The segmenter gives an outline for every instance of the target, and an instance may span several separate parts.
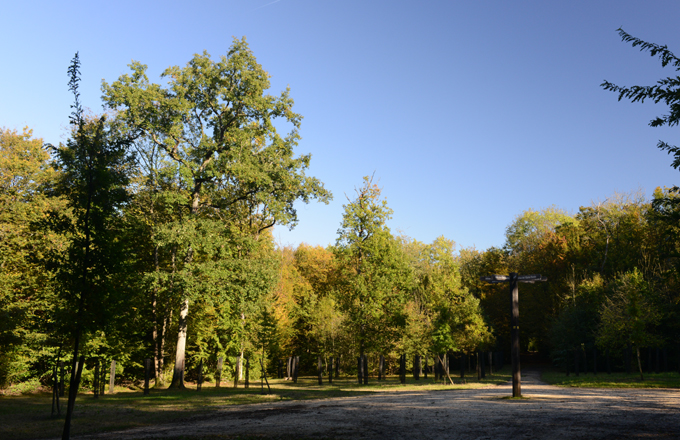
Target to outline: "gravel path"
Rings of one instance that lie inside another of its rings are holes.
[[[90,436],[81,439],[144,439],[212,434],[239,434],[317,438],[362,439],[593,439],[647,438],[680,439],[680,390],[560,388],[541,383],[537,372],[525,371],[521,388],[526,400],[510,400],[502,398],[511,395],[511,384],[471,390],[389,393],[347,398],[270,403],[242,406],[228,406],[209,416],[190,419],[179,423]]]

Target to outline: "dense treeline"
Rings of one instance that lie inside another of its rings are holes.
[[[317,358],[339,360],[345,373],[355,368],[358,356],[385,356],[393,369],[400,355],[462,354],[482,350],[505,351],[510,347],[508,286],[481,283],[479,276],[514,272],[547,275],[549,282],[520,287],[522,349],[550,354],[555,364],[569,369],[575,359],[608,353],[616,367],[623,368],[625,353],[635,353],[640,371],[644,355],[657,348],[678,363],[680,332],[680,189],[658,188],[650,202],[640,195],[617,195],[570,213],[555,208],[524,211],[508,226],[504,246],[485,250],[456,249],[454,242],[441,236],[428,245],[394,233],[386,226],[392,212],[372,178],[366,178],[346,204],[334,245],[277,248],[272,238],[273,226],[295,227],[297,220],[294,202],[329,201],[332,196],[318,179],[305,175],[311,156],[294,154],[301,121],[287,90],[277,96],[268,95],[269,79],[244,40],[235,40],[227,55],[214,62],[207,53],[197,55],[184,67],[171,67],[163,73],[164,84],[149,82],[144,64],[133,62],[130,73],[102,86],[106,115],[85,115],[79,101],[77,56],[69,71],[75,101],[68,143],[53,146],[33,137],[30,129],[0,131],[0,386],[47,381],[58,361],[83,368],[81,387],[93,387],[95,370],[116,359],[117,379],[132,384],[143,379],[144,359],[153,359],[155,386],[184,387],[185,380],[195,380],[201,365],[204,380],[214,380],[221,367],[221,379],[240,383],[248,361],[251,377],[259,377],[260,359],[273,375],[281,358],[300,356],[302,371],[316,369]],[[291,130],[281,136],[280,126]]]

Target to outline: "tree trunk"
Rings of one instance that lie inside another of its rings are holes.
[[[638,346],[636,346],[637,361],[639,369],[641,382],[642,381],[644,381],[643,372],[641,362],[640,354],[640,350]]]
[[[358,370],[357,372],[358,384],[362,385],[363,381],[363,362],[362,355],[360,355],[357,359],[357,366]]]
[[[480,367],[481,379],[484,379],[486,376],[485,357],[486,352],[480,351],[479,354]]]
[[[369,375],[368,366],[368,358],[367,354],[364,354],[363,359],[363,379],[364,385],[368,385],[368,379]]]
[[[215,378],[216,384],[216,388],[219,388],[221,385],[221,378],[223,366],[224,357],[220,355],[217,362],[217,366]]]
[[[145,359],[145,378],[144,391],[144,395],[148,395],[149,393],[149,384],[150,376],[152,365],[152,360],[150,359]]]
[[[293,359],[293,379],[294,383],[297,383],[298,376],[299,360],[299,356],[294,356]]]
[[[110,394],[114,394],[115,388],[115,380],[116,362],[115,360],[111,360],[110,368],[109,385],[109,389],[108,393]]]
[[[239,379],[241,375],[241,364],[242,354],[241,354],[236,358],[234,377],[234,383],[233,387],[237,389],[238,385]]]
[[[447,367],[443,368],[442,369],[445,375],[448,379],[451,385],[455,384],[454,383],[451,378]],[[443,359],[438,355],[439,362],[443,365],[444,363]]]
[[[184,380],[185,356],[187,329],[187,321],[189,306],[189,299],[185,298],[182,304],[178,325],[178,338],[177,343],[175,364],[172,381],[170,387],[171,388],[185,389]]]
[[[243,378],[244,367],[243,363],[244,357],[244,350],[242,349],[240,353],[239,360],[239,367],[238,372],[239,370],[239,376],[238,374],[239,381],[242,381],[244,377]]]
[[[329,378],[328,376],[329,384],[331,384],[332,386],[333,380],[333,375],[334,357],[330,357],[330,362],[328,366],[328,372]]]
[[[426,353],[424,356],[424,364],[423,375],[424,379],[427,379],[428,371],[428,357]]]
[[[78,357],[81,332],[79,328],[76,332],[73,356],[69,389],[69,393],[67,405],[67,411],[65,419],[64,429],[62,433],[62,440],[70,440],[70,434],[71,422],[78,390],[80,377],[79,373],[82,369],[84,359],[81,355],[80,362],[78,362]]]
[[[152,339],[152,343],[154,347],[154,379],[156,388],[160,385],[160,380],[161,370],[159,367],[159,358],[162,358],[162,354],[160,351],[160,346],[158,324],[157,298],[158,290],[157,283],[152,290],[152,318],[153,322]],[[154,248],[154,260],[156,276],[156,280],[158,283],[159,263],[159,247],[157,244]],[[153,208],[151,212],[153,215]]]

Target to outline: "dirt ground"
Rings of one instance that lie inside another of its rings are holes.
[[[85,437],[80,439],[146,439],[183,436],[224,435],[253,435],[266,437],[345,439],[598,439],[646,438],[680,439],[680,390],[559,388],[540,382],[538,372],[523,371],[522,390],[525,400],[510,400],[511,390],[510,384],[470,390],[389,393],[357,397],[304,401],[296,401],[225,407],[207,417],[197,417],[170,424]]]

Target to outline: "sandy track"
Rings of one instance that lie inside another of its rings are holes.
[[[270,403],[224,408],[208,416],[189,419],[178,423],[84,437],[80,439],[145,439],[184,435],[221,434],[244,434],[270,436],[286,435],[314,438],[395,439],[561,439],[680,438],[680,390],[618,389],[586,389],[553,387],[540,382],[537,373],[524,372],[522,392],[529,400],[507,400],[502,397],[511,395],[510,384],[474,390],[390,393],[347,398]]]

